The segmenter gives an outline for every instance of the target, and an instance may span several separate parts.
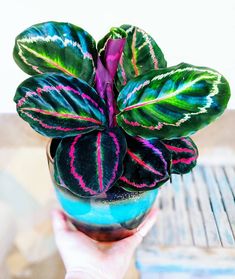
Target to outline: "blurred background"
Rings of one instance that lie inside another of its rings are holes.
[[[41,279],[64,278],[64,268],[55,246],[51,227],[50,214],[51,210],[56,204],[52,185],[47,167],[45,151],[47,140],[34,132],[16,114],[13,99],[16,88],[27,76],[15,64],[12,57],[12,53],[15,37],[26,28],[34,24],[50,20],[69,22],[79,26],[88,31],[97,41],[105,35],[111,27],[127,23],[141,27],[153,37],[162,49],[169,66],[184,62],[201,66],[207,66],[215,69],[222,73],[229,81],[232,95],[229,105],[229,111],[218,121],[196,134],[194,138],[199,147],[200,157],[199,164],[210,164],[235,165],[235,134],[234,130],[235,88],[235,0],[195,1],[185,0],[169,1],[147,0],[143,1],[121,0],[113,2],[105,0],[95,1],[65,0],[67,1],[43,0],[39,1],[25,0],[17,1],[9,0],[1,4],[0,9],[1,36],[0,45],[0,79],[1,83],[0,96],[0,124],[1,128],[0,147],[0,273],[0,279],[12,278],[17,279]],[[132,268],[126,278],[138,278],[136,271]]]

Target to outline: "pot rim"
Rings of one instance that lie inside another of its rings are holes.
[[[51,145],[53,139],[50,139],[47,144],[46,147],[46,154],[49,161],[53,164],[54,164],[54,160],[51,155],[50,149]]]

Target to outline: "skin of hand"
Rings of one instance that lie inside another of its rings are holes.
[[[55,209],[52,213],[52,219],[55,236],[55,240],[66,269],[66,275],[65,279],[122,279],[127,271],[132,257],[136,249],[153,225],[156,219],[156,208],[153,207],[142,224],[138,227],[137,232],[131,236],[118,241],[106,243],[96,241],[90,238],[83,233],[73,228],[66,215],[60,209]]]

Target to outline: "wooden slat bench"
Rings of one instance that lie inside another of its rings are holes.
[[[147,236],[137,252],[137,267],[143,279],[199,278],[204,278],[208,279],[213,278],[235,278],[235,167],[231,166],[209,166],[197,165],[192,172],[183,176],[173,175],[172,182],[162,187],[157,201],[159,210],[156,223],[148,236]]]

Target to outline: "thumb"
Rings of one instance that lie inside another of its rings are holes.
[[[60,210],[58,209],[54,209],[52,212],[52,223],[55,234],[56,235],[61,232],[69,231],[70,229],[69,225],[68,224],[68,219],[66,215]]]

